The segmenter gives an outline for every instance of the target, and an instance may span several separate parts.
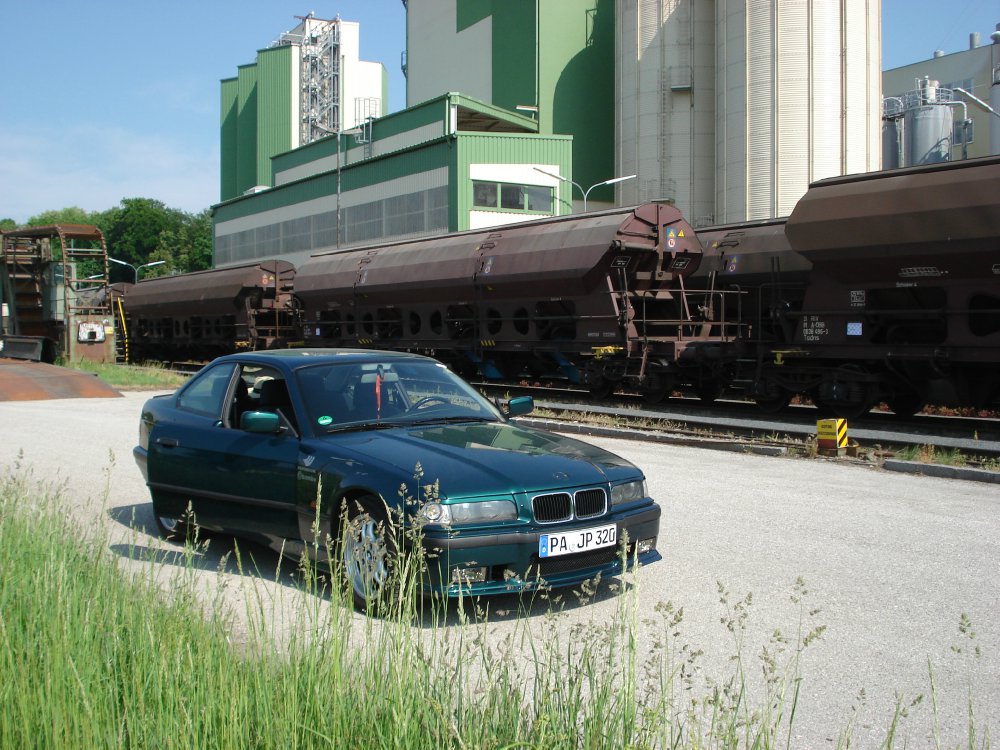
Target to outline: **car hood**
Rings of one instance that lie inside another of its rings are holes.
[[[382,471],[389,470],[413,492],[413,479],[418,463],[422,471],[421,485],[439,482],[442,496],[450,499],[522,492],[527,493],[597,484],[612,480],[641,476],[640,472],[630,463],[612,453],[583,442],[548,432],[506,423],[465,423],[439,426],[412,427],[334,434],[320,438],[332,455],[353,459],[363,465]]]

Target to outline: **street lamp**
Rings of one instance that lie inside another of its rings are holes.
[[[131,264],[124,261],[109,257],[108,256],[108,261],[121,265],[129,267],[133,270],[134,276],[134,283],[138,283],[139,273],[140,269],[161,265],[167,262],[164,260],[159,260],[137,266]]]
[[[539,171],[541,173],[564,182],[568,182],[579,189],[583,198],[583,212],[587,212],[587,203],[589,192],[597,187],[613,184],[636,178],[636,174],[616,177],[597,183],[584,190],[580,184],[566,177],[553,173],[534,166],[535,171]]]
[[[345,135],[359,135],[364,132],[362,128],[356,127],[345,130],[338,128],[333,131],[324,125],[316,123],[317,127],[321,130],[334,133],[337,137],[337,247],[340,247],[340,136]]]

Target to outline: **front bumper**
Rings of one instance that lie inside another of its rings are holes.
[[[633,509],[617,511],[601,518],[550,527],[514,528],[482,534],[455,532],[424,532],[421,541],[427,560],[429,579],[425,587],[428,591],[445,594],[450,597],[498,594],[575,585],[594,578],[598,573],[603,576],[619,574],[635,565],[646,565],[663,559],[656,549],[661,511],[658,505],[650,504]],[[619,545],[579,553],[547,558],[539,558],[539,539],[543,534],[566,531],[616,523]],[[454,583],[452,577],[453,570],[485,567],[485,581]],[[638,541],[653,539],[652,548],[636,556],[634,547]]]

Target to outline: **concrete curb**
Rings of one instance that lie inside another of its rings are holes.
[[[1000,484],[1000,473],[983,469],[950,466],[938,464],[932,464],[894,459],[885,459],[884,468],[889,471],[930,476],[949,479],[959,479],[969,481]]]
[[[716,450],[766,456],[787,456],[788,449],[781,446],[756,445],[743,441],[706,438],[694,438],[656,431],[645,431],[633,429],[608,427],[533,418],[528,417],[520,420],[549,431],[643,441],[655,443],[663,443]]]

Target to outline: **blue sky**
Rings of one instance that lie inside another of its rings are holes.
[[[45,210],[76,206],[89,210],[106,210],[126,197],[156,198],[173,207],[194,213],[218,201],[219,79],[234,76],[238,65],[254,61],[255,52],[298,23],[295,17],[313,11],[320,17],[340,16],[361,23],[361,58],[385,63],[390,77],[390,110],[403,108],[406,85],[398,67],[405,44],[405,11],[401,0],[220,0],[152,2],[115,0],[50,0],[42,5],[14,0],[0,0],[0,217],[22,222]],[[967,49],[969,32],[978,31],[986,44],[1000,19],[1000,0],[883,0],[883,68],[896,67],[930,57],[935,48],[949,53]]]

